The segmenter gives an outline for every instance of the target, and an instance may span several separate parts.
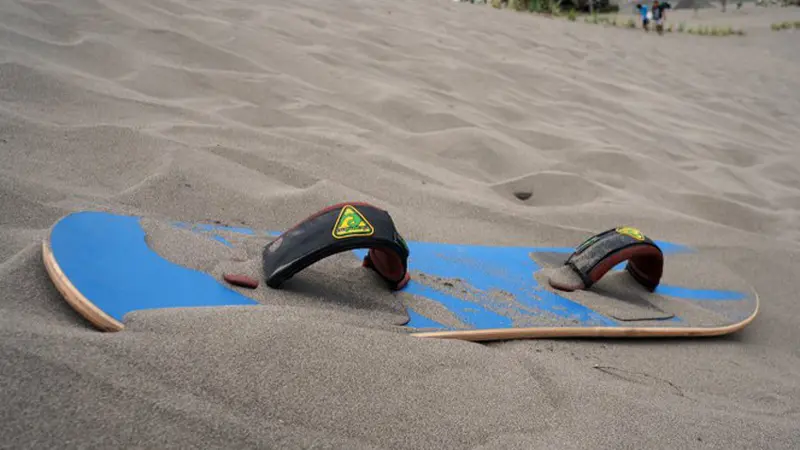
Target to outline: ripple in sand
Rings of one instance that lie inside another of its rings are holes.
[[[218,112],[222,115],[240,123],[256,127],[264,128],[281,127],[304,127],[314,125],[308,121],[297,117],[293,114],[270,107],[266,106],[242,106],[236,108],[228,109]]]
[[[124,86],[143,94],[161,99],[172,99],[209,97],[221,94],[211,85],[213,78],[203,73],[182,68],[152,64],[142,68],[119,82]]]
[[[34,246],[38,247],[38,245],[47,235],[47,230],[46,226],[41,229],[19,228],[0,226],[0,267],[2,267],[7,263],[24,252],[27,247]],[[4,193],[0,190],[0,203],[9,200],[3,197]],[[31,222],[26,222],[25,226],[31,225]],[[5,214],[1,211],[0,214]],[[61,213],[66,215],[66,212]]]
[[[78,26],[81,16],[77,14],[67,14],[60,8],[54,4],[26,2],[28,4],[11,4],[4,8],[3,12],[0,16],[0,23],[12,30],[35,39],[52,43],[74,43],[83,37],[82,27]]]
[[[105,195],[117,193],[134,185],[154,172],[165,162],[174,144],[158,140],[126,127],[101,126],[74,128],[61,128],[49,125],[28,123],[17,127],[6,126],[0,132],[9,136],[7,144],[0,145],[0,158],[7,167],[14,167],[15,175],[44,182],[49,186],[67,188],[72,192],[81,192],[85,194]]]
[[[106,41],[91,37],[84,37],[68,44],[51,42],[32,36],[5,29],[0,28],[0,42],[7,46],[26,49],[26,53],[35,53],[48,60],[69,67],[73,70],[105,78],[116,78],[131,72],[136,68],[137,58],[135,54]]]
[[[620,188],[630,188],[635,186],[635,192],[641,194],[646,192],[679,189],[690,189],[702,191],[708,188],[693,178],[659,160],[628,151],[580,149],[562,152],[556,155],[564,161],[556,165],[552,169],[576,173],[594,180]]]
[[[370,155],[369,158],[372,163],[392,174],[397,174],[425,184],[443,185],[440,181],[425,174],[411,167],[406,163],[402,163],[395,161],[388,157],[383,155]]]
[[[780,217],[763,209],[759,209],[720,197],[693,193],[668,195],[668,200],[671,205],[672,209],[700,218],[734,228],[751,232],[772,234],[780,229]]]
[[[407,154],[416,154],[423,160],[430,160],[432,155],[438,156],[438,162],[451,171],[479,181],[495,182],[539,170],[549,166],[550,162],[534,150],[511,140],[505,141],[500,134],[495,135],[490,132],[475,128],[448,130],[413,136],[403,141],[409,149]]]
[[[207,149],[208,151],[241,165],[246,168],[260,172],[266,176],[277,180],[287,185],[300,189],[304,189],[313,185],[320,180],[288,165],[276,160],[228,147],[216,146]]]
[[[414,133],[430,133],[457,128],[469,127],[471,124],[450,113],[436,111],[432,106],[424,107],[412,99],[396,98],[391,98],[386,100],[366,105],[366,109],[377,119],[387,123],[396,128]]]
[[[178,66],[200,69],[212,69],[226,71],[253,72],[263,72],[263,68],[246,59],[228,51],[212,46],[190,37],[170,30],[158,29],[148,29],[146,30],[137,30],[131,38],[138,45],[141,50],[146,51],[149,55],[172,63]]]
[[[47,228],[60,217],[65,214],[64,210],[50,206],[42,202],[36,201],[18,193],[18,189],[6,180],[0,177],[0,226]],[[0,245],[0,252],[4,253],[12,251],[7,245]],[[21,230],[22,233],[29,234],[26,230]],[[5,235],[5,231],[0,231],[0,235]],[[13,239],[9,240],[13,242],[17,240]]]
[[[711,154],[711,159],[725,165],[731,165],[737,167],[750,167],[760,163],[762,159],[760,155],[752,150],[752,148],[743,148],[732,145],[724,145],[726,146],[717,145],[713,146],[709,145],[701,145]]]
[[[12,104],[14,112],[28,118],[56,124],[82,125],[114,122],[115,125],[150,123],[171,119],[178,115],[191,118],[201,123],[202,118],[194,111],[144,102],[131,97],[129,92],[118,90],[112,94],[98,92],[112,87],[108,84],[99,82],[95,79],[72,74],[65,71],[58,74],[14,62],[0,63],[0,102]],[[128,96],[116,97],[120,94]]]
[[[764,165],[760,172],[772,181],[786,187],[796,190],[800,190],[800,165],[794,160],[789,160],[783,159]]]
[[[270,160],[253,158],[254,164],[240,164],[236,159],[251,158],[243,153],[220,148],[219,152],[182,150],[175,152],[173,163],[128,191],[114,197],[115,201],[138,209],[148,214],[154,213],[166,215],[177,220],[196,221],[219,220],[262,229],[282,229],[295,224],[299,218],[307,216],[310,212],[338,202],[345,198],[365,198],[361,194],[329,181],[316,181],[309,176],[296,180],[291,178],[293,173],[286,165],[272,164]]]
[[[578,140],[538,130],[522,128],[511,128],[503,126],[497,126],[498,129],[503,131],[515,138],[537,150],[548,151],[554,150],[561,151],[570,148],[578,147],[582,142]]]

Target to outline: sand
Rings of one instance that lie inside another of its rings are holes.
[[[447,0],[235,1],[7,0],[0,9],[0,448],[521,448],[796,448],[800,442],[800,277],[800,145],[800,50],[797,31],[772,32],[769,23],[800,19],[800,8],[744,8],[740,11],[700,10],[700,20],[746,29],[748,36],[720,38],[655,34],[550,19]],[[755,322],[735,336],[701,340],[529,340],[485,344],[416,338],[382,328],[402,314],[352,261],[352,271],[328,272],[321,265],[303,293],[282,293],[274,302],[254,308],[148,312],[130,315],[124,333],[98,334],[68,307],[50,282],[41,263],[40,242],[56,219],[72,211],[94,209],[184,221],[219,221],[235,226],[283,229],[322,207],[347,200],[372,202],[389,210],[406,239],[498,245],[573,245],[592,233],[620,224],[637,226],[654,238],[694,245],[712,253],[759,291],[763,307]],[[359,284],[366,292],[354,306],[346,299]],[[524,202],[513,195],[520,190],[532,193]]]

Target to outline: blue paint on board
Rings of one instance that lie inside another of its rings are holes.
[[[513,296],[519,306],[526,309],[530,315],[543,314],[599,326],[616,326],[617,322],[573,301],[542,288],[532,275],[542,269],[529,255],[537,251],[549,251],[549,248],[524,247],[501,247],[411,242],[409,246],[411,253],[409,260],[409,268],[431,275],[435,275],[445,278],[458,278],[474,288],[483,292],[500,291]]]
[[[426,329],[452,330],[452,328],[444,325],[423,315],[420,314],[410,307],[406,307],[409,316],[409,320],[405,326],[411,328]]]
[[[746,298],[745,294],[736,291],[686,288],[662,283],[657,286],[655,292],[657,294],[690,300],[727,301],[731,301],[742,300]],[[612,270],[617,271],[623,271],[628,261],[625,261],[613,267]]]
[[[53,230],[51,237],[52,251],[63,272],[72,283],[87,299],[116,320],[122,321],[125,314],[134,310],[175,307],[189,307],[239,305],[256,305],[257,302],[226,287],[208,274],[174,264],[156,254],[145,244],[145,234],[136,217],[131,217],[83,212],[73,214],[63,219]]]
[[[204,231],[226,231],[240,234],[249,235],[255,235],[254,231],[250,229],[241,227],[235,227],[219,225],[200,224],[195,226]]]
[[[708,301],[737,301],[746,299],[746,296],[740,292],[724,290],[696,289],[667,285],[662,284],[656,287],[655,293],[663,295],[691,300]]]
[[[232,248],[233,246],[228,240],[223,237],[213,233],[212,238],[225,245]]]
[[[497,310],[497,303],[491,296],[493,292],[512,296],[516,304],[515,313],[532,316],[543,315],[552,318],[571,320],[589,326],[617,326],[618,322],[585,306],[542,288],[532,275],[541,269],[529,256],[532,251],[551,251],[553,248],[511,247],[499,247],[472,245],[459,245],[411,241],[407,243],[410,249],[409,270],[415,270],[430,276],[437,276],[449,279],[459,279],[479,292],[471,292],[477,300],[471,301],[456,299],[439,290],[412,281],[403,292],[419,295],[440,303],[466,324],[473,325],[473,321],[460,319],[477,308],[484,314],[501,315]],[[493,328],[513,328],[511,321],[499,321],[492,315]],[[366,255],[366,250],[353,250],[357,257],[362,258]],[[478,325],[482,329],[487,327]],[[508,325],[500,327],[504,323]]]
[[[252,229],[241,227],[234,227],[222,225],[202,223],[196,224],[181,222],[173,222],[173,225],[182,228],[189,229],[193,231],[213,232],[216,231],[225,231],[248,235],[254,235],[255,233]]]
[[[512,323],[511,319],[496,313],[479,304],[457,298],[411,280],[404,290],[409,293],[419,295],[434,301],[442,305],[455,316],[462,323],[466,325],[470,328],[485,329],[494,328],[508,328],[512,327]]]
[[[80,212],[64,218],[52,232],[51,243],[55,257],[65,274],[88,299],[117,320],[122,321],[124,314],[132,310],[160,308],[236,305],[256,305],[255,301],[228,288],[210,275],[171,263],[154,252],[146,245],[139,218],[96,212]],[[508,312],[520,316],[557,318],[585,326],[619,326],[618,322],[539,285],[533,275],[542,268],[529,256],[535,252],[570,253],[575,250],[570,247],[541,247],[465,245],[408,241],[410,250],[409,269],[431,276],[461,280],[469,292],[466,299],[456,297],[444,291],[412,280],[403,292],[425,298],[443,306],[459,321],[469,328],[508,328],[514,326]],[[746,299],[744,294],[732,291],[693,289],[662,284],[655,291],[660,294],[692,300],[721,301]],[[226,231],[248,235],[280,236],[279,231],[254,231],[246,228],[176,222],[174,226],[194,231],[232,248],[232,243],[215,232]],[[423,315],[409,307],[407,327],[425,329],[453,329]],[[661,241],[656,241],[665,254],[694,251],[688,247]],[[353,251],[360,259],[365,256],[366,250],[361,249]],[[511,301],[498,301],[498,294]],[[613,269],[625,269],[623,263]],[[682,322],[681,318],[675,317],[671,321]]]

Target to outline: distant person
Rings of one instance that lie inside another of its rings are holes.
[[[648,11],[648,6],[637,2],[636,7],[640,13],[642,22],[642,26],[645,31],[649,31],[649,23],[650,21]]]
[[[671,5],[667,2],[661,3],[657,0],[654,0],[653,5],[653,9],[652,14],[654,22],[655,20],[656,29],[659,34],[663,34],[663,25],[665,18],[664,9],[671,9]]]

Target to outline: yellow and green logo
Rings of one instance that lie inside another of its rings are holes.
[[[338,239],[361,236],[371,236],[374,232],[374,228],[360,212],[354,206],[347,205],[342,208],[332,231],[333,238]]]
[[[645,241],[645,236],[641,232],[641,231],[635,228],[631,227],[616,227],[616,232],[620,234],[626,235],[640,241]]]

